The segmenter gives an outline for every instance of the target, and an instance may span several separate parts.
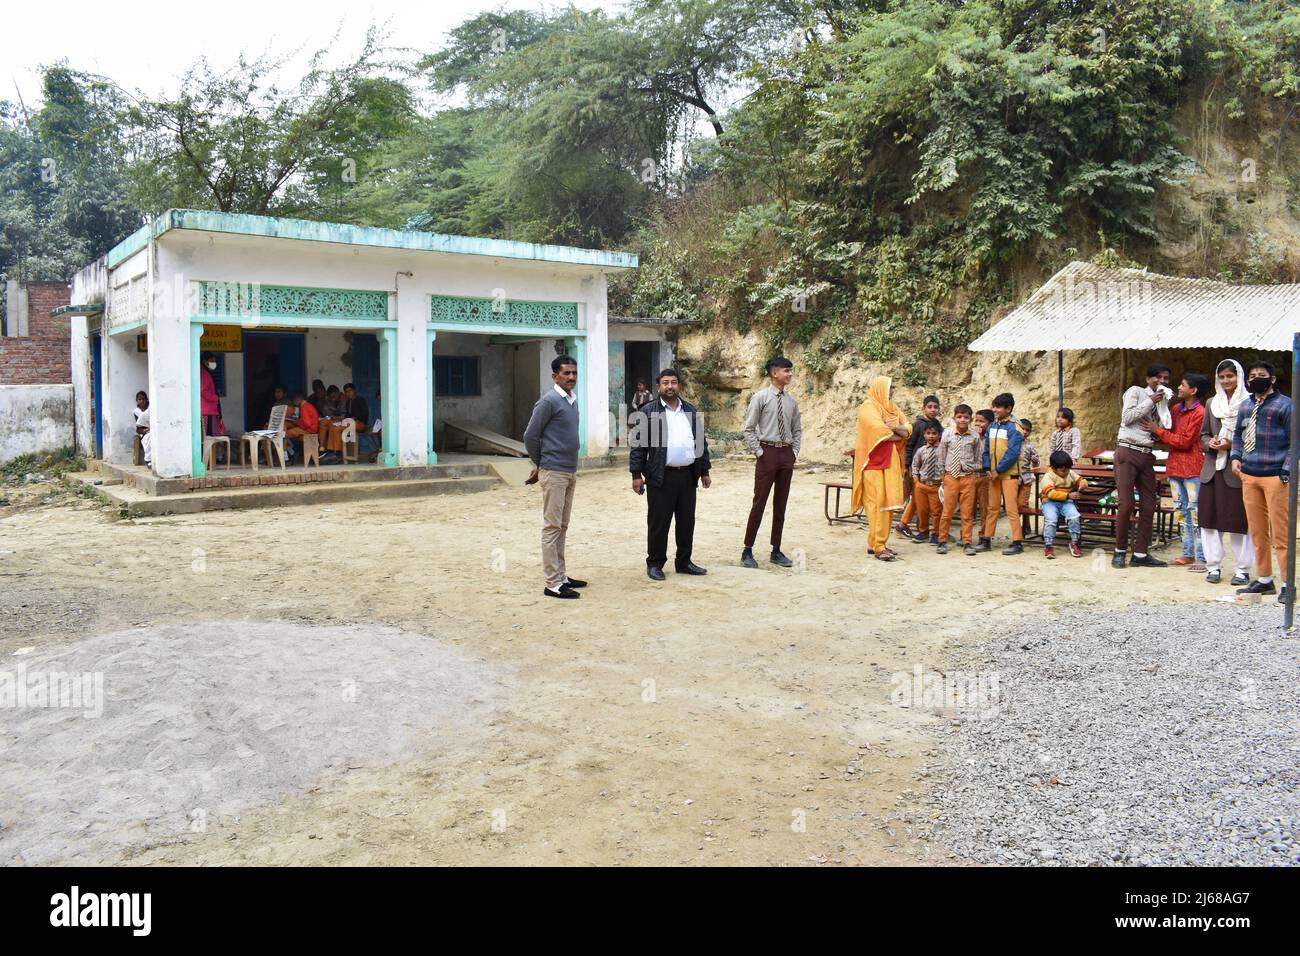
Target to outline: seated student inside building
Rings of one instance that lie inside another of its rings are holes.
[[[287,457],[290,462],[301,459],[301,450],[298,444],[305,435],[318,435],[319,425],[319,416],[314,406],[308,402],[302,392],[298,391],[293,394],[292,404],[297,413],[296,419],[292,421],[286,420],[285,432]]]
[[[337,464],[343,460],[343,436],[350,424],[354,427],[358,437],[358,449],[361,443],[361,436],[367,432],[369,421],[369,412],[367,403],[357,392],[353,383],[347,383],[337,404],[330,404],[330,415],[322,415],[319,427],[319,434],[322,452],[321,464]]]

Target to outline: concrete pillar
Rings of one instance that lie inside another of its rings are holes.
[[[134,409],[136,392],[142,390],[148,391],[148,369],[146,357],[137,350],[135,333],[105,336],[103,417],[104,460],[115,464],[130,464],[133,459],[135,427]]]
[[[395,467],[398,463],[402,428],[399,419],[398,386],[398,354],[396,329],[378,329],[376,335],[380,350],[381,398],[381,413],[383,428],[381,434],[382,448],[378,462],[388,467]]]
[[[608,453],[610,443],[608,405],[608,383],[609,379],[607,282],[604,273],[598,273],[582,281],[586,335],[584,353],[585,362],[581,362],[579,387],[582,393],[581,405],[585,418],[585,442],[583,454],[595,457]]]
[[[179,298],[169,297],[166,307],[152,308],[148,323],[148,391],[152,408],[151,449],[153,471],[160,477],[183,477],[193,475],[196,458],[201,472],[201,431],[198,420],[198,361],[197,335],[201,334],[201,324],[191,329],[190,316],[195,304],[193,296],[186,295]],[[157,251],[158,281],[165,287],[171,287],[180,265],[160,246]],[[198,436],[198,452],[194,451]]]
[[[432,361],[434,344],[436,340],[436,330],[427,329],[427,342],[425,350],[426,368],[426,413],[427,463],[431,465],[438,462],[435,444],[435,390],[432,369]]]
[[[431,408],[432,349],[428,331],[430,309],[428,294],[416,290],[402,291],[399,284],[395,308],[397,324],[395,339],[396,355],[395,409],[401,409],[401,427],[397,433],[397,460],[404,466],[431,464],[430,422]],[[389,428],[389,417],[384,417],[384,432]],[[385,386],[385,404],[387,404],[387,386]]]

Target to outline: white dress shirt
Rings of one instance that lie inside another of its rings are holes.
[[[676,409],[669,407],[664,400],[660,399],[664,412],[663,420],[666,427],[666,465],[670,467],[681,467],[691,465],[695,459],[695,443],[691,424],[679,398]]]
[[[555,391],[568,401],[570,405],[574,404],[576,401],[576,396],[571,393],[567,392],[556,383],[553,387]]]

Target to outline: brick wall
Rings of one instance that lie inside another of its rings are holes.
[[[71,304],[70,299],[71,290],[66,282],[28,282],[26,286],[28,301],[28,323],[27,332],[30,337],[55,338],[67,340],[69,336],[70,322],[67,316],[54,318],[50,314],[53,309]]]
[[[28,337],[0,336],[0,385],[41,384],[65,384],[71,382],[70,351],[70,321],[68,317],[52,318],[51,309],[70,304],[70,288],[64,282],[34,282],[26,284],[28,300]]]

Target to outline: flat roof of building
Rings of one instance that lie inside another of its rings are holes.
[[[156,239],[173,230],[185,230],[407,250],[525,260],[612,270],[638,268],[638,258],[635,254],[505,240],[342,224],[338,223],[187,209],[170,209],[111,249],[107,255],[107,266],[112,268],[145,247],[151,239]]]

